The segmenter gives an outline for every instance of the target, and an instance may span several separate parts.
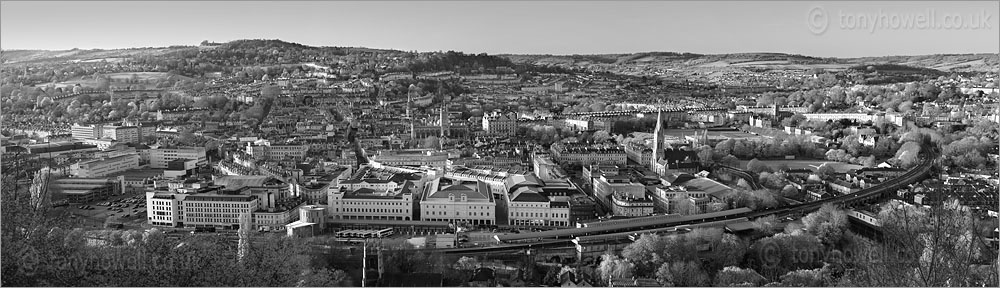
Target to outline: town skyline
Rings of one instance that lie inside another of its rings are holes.
[[[502,2],[176,1],[28,2],[0,0],[0,231],[1,286],[172,287],[1000,287],[1000,73],[999,2],[804,2],[780,1]]]

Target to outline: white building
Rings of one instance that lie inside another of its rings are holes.
[[[482,119],[482,127],[485,132],[489,134],[502,135],[506,135],[511,136],[516,134],[517,128],[517,122],[518,116],[516,112],[507,112],[505,113],[496,112],[486,115]]]
[[[275,145],[265,141],[257,145],[247,143],[246,152],[257,159],[268,160],[282,160],[287,157],[299,160],[305,159],[309,146],[307,145]]]
[[[77,163],[71,165],[70,174],[80,178],[98,178],[125,171],[139,168],[139,155],[132,153],[107,158],[84,161]]]
[[[633,196],[633,198],[637,198],[641,195],[645,195],[645,186],[639,183],[632,182],[628,176],[622,175],[610,175],[604,174],[594,180],[594,193],[595,195],[601,203],[610,208],[614,205],[612,199],[614,194],[622,193]]]
[[[533,154],[532,161],[535,176],[544,181],[564,178],[566,176],[564,171],[555,163],[549,154]]]
[[[71,126],[71,134],[74,139],[95,139],[102,138],[102,131],[103,126],[95,125],[75,125],[75,124]]]
[[[250,214],[254,227],[257,231],[283,231],[288,224],[298,220],[298,209],[304,205],[304,200],[291,194],[288,184],[267,176],[222,176],[213,182],[201,182],[167,181],[165,185],[158,181],[156,190],[147,192],[147,222],[155,226],[174,227],[211,227],[223,229],[238,229],[240,216]]]
[[[146,193],[147,213],[147,222],[153,226],[168,227],[209,227],[238,230],[240,216],[250,214],[257,210],[259,203],[257,196],[239,194],[233,195],[219,194],[220,187],[210,188],[205,187],[201,190],[205,193],[187,193],[164,191],[151,191]]]
[[[328,207],[327,212],[335,219],[399,220],[409,221],[414,219],[415,204],[415,198],[419,192],[422,176],[417,173],[408,173],[397,170],[364,166],[350,179],[340,182],[339,189],[330,192],[328,198]]]
[[[424,186],[424,191],[420,204],[420,220],[429,221],[441,221],[463,223],[478,225],[496,225],[496,203],[488,185],[481,181],[464,181],[448,177],[441,177],[431,181]]]
[[[517,226],[553,226],[564,227],[570,225],[570,217],[569,194],[572,188],[564,187],[549,187],[557,189],[546,189],[546,183],[533,177],[516,176],[508,178],[509,193],[507,205],[509,224]]]
[[[103,151],[109,149],[118,142],[110,138],[88,138],[86,139],[82,139],[81,143],[88,145],[92,145],[96,146],[99,150]]]
[[[619,147],[583,147],[574,145],[558,149],[553,149],[552,152],[553,157],[562,163],[571,163],[580,165],[601,164],[610,164],[625,165],[628,160],[627,154],[623,148]]]
[[[150,168],[161,169],[166,169],[169,162],[178,159],[187,159],[196,160],[198,166],[206,165],[208,164],[205,147],[179,147],[181,148],[163,149],[151,149],[148,151],[150,164]]]
[[[138,127],[134,126],[104,126],[102,130],[102,138],[108,138],[124,143],[138,143],[140,140],[140,132]]]

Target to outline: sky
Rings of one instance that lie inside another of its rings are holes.
[[[604,54],[658,51],[712,54],[750,52],[776,52],[825,57],[848,57],[937,54],[998,53],[1000,45],[1000,1],[956,2],[902,2],[718,1],[685,2],[671,1],[604,2],[600,1],[561,1],[539,2],[495,1],[467,2],[384,1],[364,2],[328,1],[275,2],[265,1],[173,2],[129,1],[86,2],[82,1],[1,1],[0,6],[0,49],[41,49],[45,50],[102,49],[196,45],[204,40],[223,42],[240,39],[277,39],[314,46],[342,46],[424,51],[460,51],[468,53],[510,54]]]

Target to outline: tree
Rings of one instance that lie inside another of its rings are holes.
[[[709,253],[703,257],[703,266],[707,272],[712,273],[718,271],[724,267],[737,265],[742,262],[747,251],[747,246],[742,239],[735,235],[727,233],[722,233],[720,228],[717,234],[713,236],[709,243],[712,243],[712,247]]]
[[[607,131],[601,130],[593,133],[592,140],[593,138],[593,142],[602,143],[607,141],[612,138],[611,137]]]
[[[783,187],[780,194],[784,197],[789,198],[796,198],[800,195],[800,191],[794,186],[790,184],[788,184]]]
[[[754,173],[769,172],[771,171],[771,168],[766,164],[759,160],[755,158],[754,158],[747,163],[747,170]]]
[[[746,158],[755,157],[755,143],[753,142],[742,139],[735,142],[733,148],[732,153],[738,157]]]
[[[775,189],[783,188],[787,183],[787,181],[783,175],[779,173],[761,172],[759,175],[758,179],[761,185],[768,188]]]
[[[559,275],[563,268],[559,266],[551,266],[546,273],[542,281],[543,285],[554,286],[559,286]]]
[[[786,274],[781,276],[780,286],[789,287],[821,287],[826,286],[830,276],[821,268],[816,269],[802,270],[797,270],[789,272]]]
[[[815,236],[807,234],[788,234],[780,233],[770,237],[763,238],[753,243],[750,247],[751,255],[755,255],[755,265],[754,269],[769,279],[776,279],[781,275],[793,270],[818,268],[822,260],[818,256],[823,249],[823,246]]]
[[[982,238],[986,231],[991,230],[996,226],[985,226],[966,210],[959,208],[957,202],[949,201],[940,206],[928,207],[901,205],[897,202],[890,202],[883,206],[879,214],[880,222],[884,236],[882,243],[860,239],[856,248],[858,252],[850,264],[857,267],[846,275],[854,284],[862,286],[943,286],[947,285],[962,286],[983,286],[996,287],[998,282],[996,256],[995,252],[983,253],[986,249]],[[976,263],[991,263],[986,265],[981,265]]]
[[[722,157],[720,161],[719,160],[720,164],[732,167],[738,167],[739,163],[739,159],[732,155],[726,154],[726,156]]]
[[[305,274],[304,279],[297,283],[299,287],[339,287],[352,286],[352,281],[347,273],[342,270],[319,269],[317,270],[310,270]]]
[[[758,273],[752,269],[746,269],[734,266],[728,266],[715,275],[714,285],[722,287],[727,286],[762,286],[766,281],[766,279]]]
[[[918,142],[908,141],[902,144],[897,152],[895,157],[899,162],[901,166],[907,168],[916,165],[919,161],[919,154],[921,150],[921,146]]]
[[[463,256],[455,263],[454,268],[458,270],[465,271],[472,271],[479,267],[480,265],[479,261],[474,258],[466,256]]]
[[[833,167],[828,162],[822,164],[817,168],[815,173],[820,176],[823,177],[827,177],[835,173],[835,171]]]
[[[612,279],[627,278],[631,278],[633,274],[634,266],[632,263],[613,254],[604,254],[601,259],[601,263],[598,265],[597,270],[602,282]]]
[[[734,147],[735,147],[735,140],[729,139],[727,139],[716,144],[715,149],[715,153],[721,155],[723,155],[732,156]]]
[[[662,254],[667,243],[663,237],[653,234],[643,234],[639,239],[625,247],[621,254],[623,258],[635,264],[635,273],[643,276],[653,274],[658,267],[665,261]]]
[[[692,287],[700,287],[709,286],[710,282],[709,276],[700,266],[697,262],[692,261],[679,262],[664,263],[656,272],[657,279],[661,285]]]
[[[714,163],[715,155],[714,151],[710,146],[706,145],[701,145],[703,146],[698,147],[697,153],[699,160],[700,164],[704,167],[711,167]]]
[[[846,212],[830,204],[825,204],[817,211],[809,214],[801,220],[807,231],[818,238],[824,245],[833,246],[839,244],[842,240],[849,227],[848,218]]]

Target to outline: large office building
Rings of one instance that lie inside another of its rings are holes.
[[[54,187],[57,187],[61,194],[66,198],[69,203],[87,203],[98,200],[106,199],[107,197],[121,193],[121,184],[117,179],[103,178],[62,178],[52,182]]]
[[[497,218],[496,202],[487,183],[480,181],[465,181],[445,176],[429,181],[424,187],[424,192],[419,204],[420,210],[420,220],[470,224],[475,225],[495,225]]]
[[[302,198],[292,195],[289,184],[267,176],[224,176],[211,181],[185,180],[157,181],[154,190],[146,192],[148,222],[154,226],[177,227],[211,227],[225,229],[238,229],[240,216],[247,215],[251,217],[254,228],[259,231],[283,231],[287,224],[298,220],[298,209],[306,203]]]
[[[499,112],[495,112],[483,116],[482,121],[482,129],[488,134],[511,136],[515,135],[517,130],[517,124],[518,114],[515,112],[509,112],[503,113]]]
[[[507,201],[509,225],[522,226],[547,226],[564,227],[571,225],[570,196],[577,193],[568,183],[552,180],[550,184],[533,177],[516,176],[507,178],[509,190]]]
[[[335,219],[389,220],[406,221],[414,220],[415,202],[419,194],[423,176],[419,172],[389,167],[375,167],[366,165],[361,167],[351,178],[340,182],[339,188],[329,193],[328,207],[327,212]]]
[[[648,216],[654,213],[654,202],[645,193],[645,191],[641,191],[637,194],[621,191],[614,193],[612,197],[612,211],[615,216],[636,217]]]
[[[274,144],[264,141],[260,143],[257,144],[247,143],[246,152],[257,159],[278,161],[288,158],[298,160],[305,159],[307,153],[310,145]]]
[[[184,191],[171,190],[151,191],[146,193],[147,213],[147,222],[153,226],[168,227],[208,227],[237,230],[241,216],[250,215],[259,208],[259,199],[253,195],[224,193],[223,187],[217,186],[205,186],[196,188],[191,187]]]
[[[112,139],[119,142],[126,143],[139,143],[140,139],[140,131],[139,127],[133,126],[113,126],[109,125],[102,128],[102,138],[107,138]]]
[[[600,164],[609,164],[626,165],[628,159],[624,149],[620,147],[589,147],[570,145],[562,148],[552,150],[553,157],[561,163],[565,163],[581,165]]]
[[[645,187],[643,184],[634,182],[626,175],[609,175],[605,174],[595,179],[593,183],[594,196],[607,208],[612,208],[613,206],[612,199],[615,194],[623,193],[625,196],[632,195],[639,197],[638,195],[645,195]],[[652,203],[650,203],[650,208],[652,208]]]
[[[327,205],[330,193],[336,192],[339,188],[342,181],[348,180],[351,175],[350,167],[339,167],[320,175],[303,175],[304,183],[294,184],[299,186],[298,190],[300,195],[306,199],[307,204],[314,205]]]
[[[39,144],[24,145],[25,152],[40,158],[55,158],[65,154],[90,153],[97,152],[100,150],[97,146],[71,141],[65,141],[63,142],[54,142]]]
[[[161,169],[166,169],[169,162],[178,159],[185,159],[196,160],[198,166],[208,165],[205,147],[179,147],[166,149],[165,148],[151,149],[145,152],[149,155],[150,168]]]
[[[85,139],[97,139],[102,138],[102,133],[103,125],[81,125],[75,124],[71,126],[71,134],[74,139],[82,140]]]
[[[648,198],[653,201],[655,205],[655,212],[662,213],[668,213],[672,214],[679,213],[678,208],[680,201],[685,201],[697,204],[707,201],[698,199],[705,199],[709,196],[706,191],[697,188],[680,185],[658,185],[647,189]]]
[[[100,159],[90,160],[72,164],[70,170],[72,175],[82,178],[98,178],[130,170],[139,168],[139,156],[136,154],[126,154],[117,156]]]
[[[71,126],[71,134],[73,139],[81,140],[92,139],[100,139],[105,138],[124,143],[138,143],[142,141],[144,137],[151,137],[155,132],[155,125],[138,126],[127,124],[122,126],[114,125],[80,125],[76,124]]]

